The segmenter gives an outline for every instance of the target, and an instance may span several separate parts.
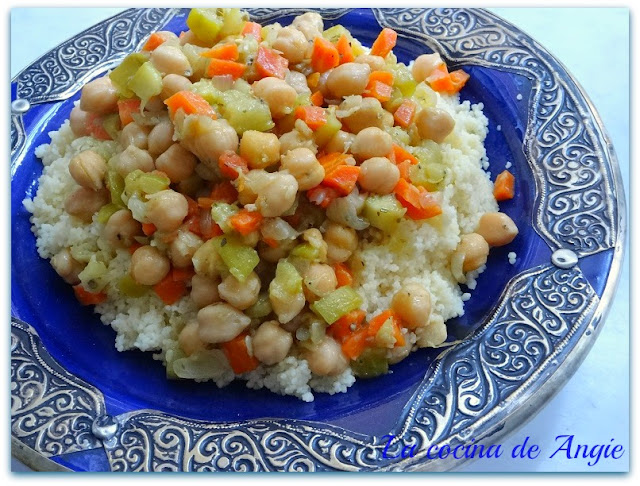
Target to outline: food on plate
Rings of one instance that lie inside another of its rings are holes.
[[[290,25],[258,25],[239,9],[192,9],[183,33],[157,32],[109,73],[86,84],[68,120],[36,153],[45,165],[35,198],[24,202],[30,213],[39,253],[73,289],[80,304],[94,305],[102,320],[117,332],[116,349],[153,351],[172,379],[212,380],[220,387],[239,377],[250,386],[313,401],[313,392],[342,393],[358,378],[378,377],[418,348],[442,346],[447,337],[446,320],[464,313],[461,283],[474,290],[476,277],[484,270],[491,247],[511,244],[519,229],[496,203],[514,197],[515,178],[507,170],[491,183],[484,146],[488,123],[481,106],[460,100],[458,94],[470,77],[462,70],[450,71],[438,54],[423,54],[406,66],[393,53],[398,34],[385,27],[368,49],[342,25],[326,26],[318,12],[297,16]]]

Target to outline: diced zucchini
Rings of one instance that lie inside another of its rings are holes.
[[[138,169],[137,169],[126,175],[125,181],[125,192],[129,197],[135,193],[152,194],[168,189],[170,184],[170,179],[167,177],[158,173],[146,173]]]
[[[335,109],[329,109],[327,119],[327,123],[322,126],[315,131],[314,136],[316,144],[320,147],[324,147],[331,139],[342,127],[342,123],[338,120],[335,114]]]
[[[258,319],[263,318],[269,315],[272,311],[272,309],[268,293],[260,293],[258,299],[255,304],[250,307],[244,311],[246,315],[253,319]]]
[[[118,287],[121,293],[129,297],[134,297],[136,298],[141,297],[147,293],[149,289],[149,287],[142,285],[138,283],[128,274],[119,280]]]
[[[113,85],[115,86],[121,96],[128,98],[132,97],[134,94],[133,90],[129,88],[129,82],[134,76],[138,70],[148,59],[146,55],[142,53],[134,53],[127,56],[109,75]]]
[[[107,269],[106,265],[102,262],[97,260],[94,253],[86,266],[78,276],[83,286],[87,291],[95,293],[102,291],[107,284],[108,284]]]
[[[422,82],[418,84],[415,90],[414,97],[418,102],[422,108],[431,108],[436,106],[437,102],[437,94],[426,82]]]
[[[256,250],[248,246],[244,245],[238,240],[232,237],[224,236],[220,241],[220,245],[218,249],[218,253],[232,275],[241,282],[244,282],[258,264],[260,259]]]
[[[328,324],[332,324],[345,314],[360,307],[362,303],[362,299],[358,293],[349,286],[344,286],[337,289],[324,297],[320,299],[310,306],[312,311],[323,318]]]
[[[364,378],[371,378],[383,375],[388,372],[388,363],[385,350],[378,348],[368,348],[354,361],[351,364],[352,371],[357,377]]]
[[[400,88],[396,86],[394,87],[389,100],[383,103],[383,108],[392,113],[394,113],[399,106],[401,105],[405,98]]]
[[[214,45],[219,37],[224,23],[224,19],[218,15],[218,9],[214,8],[193,8],[190,12],[186,22],[189,28],[200,41],[209,45]]]
[[[244,24],[248,19],[247,13],[237,8],[224,8],[222,9],[223,24],[219,34],[220,38],[240,34],[244,26]]]
[[[234,230],[233,229],[228,221],[231,216],[239,211],[239,208],[235,205],[233,205],[221,202],[217,202],[212,205],[211,210],[212,218],[215,223],[221,228],[224,233],[228,233]]]
[[[416,83],[410,69],[405,65],[401,63],[396,63],[394,64],[387,64],[387,68],[393,73],[394,77],[393,86],[399,89],[404,97],[411,97],[416,89]]]
[[[294,257],[297,257],[313,261],[318,260],[320,256],[320,249],[311,245],[310,243],[304,243],[298,245],[291,250],[290,255]]]
[[[125,205],[121,197],[123,193],[125,186],[124,178],[118,174],[115,170],[108,170],[106,178],[107,186],[110,192],[111,198],[111,202],[117,206],[124,207]]]
[[[149,60],[141,66],[130,80],[127,87],[132,90],[135,94],[142,101],[141,107],[143,110],[149,100],[149,99],[160,94],[163,88],[162,83],[162,75],[153,65]]]
[[[283,292],[292,295],[294,295],[302,292],[302,278],[293,264],[286,260],[280,260],[277,265],[275,277],[272,282],[281,288]],[[270,290],[271,292],[271,285]]]
[[[240,135],[249,130],[254,130],[264,132],[272,129],[275,125],[272,119],[269,107],[264,101],[252,95],[238,91],[234,89],[223,93],[223,103],[220,108],[223,116],[229,123]]]
[[[399,145],[410,145],[411,139],[409,134],[399,126],[395,126],[387,129],[386,131],[392,136],[393,142]]]
[[[121,123],[119,114],[112,114],[106,116],[103,121],[103,127],[112,139],[113,140],[117,140],[118,136],[118,132],[119,132],[121,128]]]
[[[106,224],[110,217],[116,212],[122,208],[122,207],[112,203],[110,203],[105,205],[99,210],[96,218],[98,222],[102,224]]]
[[[223,101],[223,97],[221,91],[214,87],[212,81],[207,79],[203,79],[189,86],[189,90],[196,93],[204,98],[209,104],[214,105],[220,105]]]
[[[203,57],[199,55],[209,49],[191,44],[185,44],[182,48],[182,53],[186,56],[193,71],[192,75],[190,79],[198,80],[204,77],[208,68],[210,62],[210,58]]]
[[[397,200],[393,195],[369,195],[365,201],[363,209],[363,216],[369,221],[371,225],[388,233],[392,233],[406,212],[406,210]]]
[[[393,318],[389,317],[380,328],[376,334],[375,338],[375,342],[378,347],[385,348],[392,348],[396,342],[395,334],[394,331]]]
[[[410,173],[411,182],[416,185],[423,186],[431,191],[437,190],[439,183],[443,181],[446,174],[446,167],[443,162],[441,148],[437,143],[431,140],[425,140],[420,146],[415,148],[413,152],[419,163],[411,168]]]
[[[342,35],[346,35],[350,40],[352,37],[350,33],[344,26],[337,24],[325,30],[322,34],[323,37],[328,40],[332,43],[336,43],[340,39]]]

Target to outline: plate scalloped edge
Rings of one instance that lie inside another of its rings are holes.
[[[578,84],[551,55],[507,22],[481,9],[372,9],[380,25],[394,28],[399,34],[420,39],[449,59],[523,74],[534,82],[524,149],[537,186],[533,226],[552,250],[568,249],[581,257],[613,249],[614,259],[603,296],[599,299],[578,266],[566,269],[548,265],[529,269],[510,280],[492,317],[472,338],[442,353],[431,372],[406,405],[385,458],[383,453],[386,443],[379,438],[357,434],[330,425],[296,420],[259,420],[222,424],[191,421],[148,409],[117,416],[118,430],[100,440],[91,430],[95,420],[104,416],[102,393],[62,369],[44,349],[33,327],[14,319],[12,325],[12,436],[46,457],[104,446],[112,470],[126,471],[141,470],[444,470],[455,466],[453,460],[427,461],[425,456],[428,445],[457,445],[472,437],[478,440],[497,431],[504,433],[507,415],[517,413],[516,404],[546,399],[571,375],[593,342],[616,284],[622,257],[625,226],[624,200],[615,155],[597,116]],[[165,9],[128,10],[82,33],[42,57],[16,78],[18,95],[34,103],[51,102],[71,96],[89,76],[112,65],[106,61],[135,48],[148,33],[162,27],[177,11]],[[75,77],[37,93],[21,88],[40,75],[33,65],[59,73],[60,53],[70,45],[82,45],[82,40],[117,28],[132,29],[136,33],[128,43],[112,43]],[[12,159],[19,158],[24,132],[19,114],[12,116]],[[265,21],[284,15],[282,9],[252,9],[253,18]],[[405,444],[418,452],[412,459],[397,457]],[[322,10],[322,14],[338,19],[348,9]],[[47,416],[66,416],[63,426],[41,419]],[[69,414],[69,403],[83,404],[77,415]],[[570,153],[574,168],[561,155]],[[24,426],[38,418],[37,427]],[[579,180],[575,172],[588,175]],[[556,370],[563,363],[562,373]]]

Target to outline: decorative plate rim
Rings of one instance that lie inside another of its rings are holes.
[[[613,255],[604,289],[600,298],[582,274],[579,265],[568,269],[547,265],[526,269],[509,282],[499,300],[500,305],[489,322],[462,345],[470,346],[499,323],[499,314],[510,318],[523,310],[511,308],[507,296],[516,301],[528,292],[539,291],[542,297],[547,292],[548,280],[565,284],[586,300],[573,308],[568,303],[560,310],[577,313],[576,321],[566,331],[578,336],[560,362],[563,368],[549,374],[544,382],[535,384],[535,394],[530,390],[518,401],[511,401],[506,407],[492,406],[489,416],[470,423],[483,431],[478,440],[488,436],[500,438],[526,423],[554,395],[576,370],[593,344],[608,310],[619,280],[626,242],[626,206],[620,169],[615,151],[598,114],[587,94],[562,63],[520,29],[495,14],[479,9],[371,9],[380,26],[391,26],[400,32],[426,40],[429,27],[428,45],[453,58],[456,37],[449,34],[447,25],[464,30],[464,22],[477,22],[478,36],[482,35],[483,21],[504,35],[504,41],[511,41],[508,34],[517,34],[517,40],[524,45],[528,42],[541,64],[544,56],[558,70],[557,81],[565,83],[566,95],[576,103],[575,113],[581,116],[576,123],[599,145],[594,147],[594,163],[600,164],[598,173],[618,197],[605,200],[605,212],[609,211],[612,233],[606,234],[609,228],[604,228],[603,244],[584,241],[569,247],[577,254],[585,257],[602,251],[612,251]],[[162,453],[163,434],[182,428],[187,430],[180,453],[192,452],[195,443],[220,445],[223,452],[225,441],[238,450],[255,452],[254,461],[246,456],[239,469],[382,470],[447,470],[461,463],[452,459],[430,463],[421,456],[383,463],[378,460],[382,445],[379,440],[330,425],[296,420],[251,420],[229,425],[190,420],[151,410],[140,410],[116,417],[117,425],[114,434],[101,436],[101,429],[95,427],[101,417],[95,416],[84,424],[83,433],[92,432],[97,439],[97,446],[90,440],[76,450],[104,447],[112,470],[152,470],[153,451],[141,449],[142,459],[128,462],[122,458],[122,441],[126,434],[131,446],[136,447],[141,437],[155,433],[153,448]],[[61,101],[72,95],[88,77],[112,65],[118,58],[114,53],[123,54],[140,43],[148,33],[160,28],[181,11],[177,9],[128,9],[76,35],[45,54],[12,79],[18,96],[30,92],[24,79],[36,78],[39,65],[51,60],[55,53],[90,32],[105,31],[127,18],[135,28],[132,38],[125,48],[109,50],[75,82],[58,92],[39,94],[32,88],[28,100],[33,103]],[[438,426],[438,420],[445,420],[446,410],[440,415],[433,411],[438,407],[420,409],[418,402],[421,391],[433,393],[436,380],[433,376],[422,384],[406,405],[398,424],[405,422],[396,431],[406,432],[405,439],[424,445],[431,442],[425,431]],[[51,465],[33,462],[47,456],[32,448],[30,435],[20,435],[12,407],[12,449],[17,456],[16,445],[21,444],[20,456],[45,469]],[[531,224],[551,249],[566,248],[544,224],[548,223],[542,210],[546,195],[536,191],[535,204],[538,215]],[[12,112],[12,161],[20,158],[25,138],[21,112]],[[451,426],[446,436],[438,437],[439,443],[464,443],[468,428]],[[283,15],[283,9],[250,9],[253,16],[262,21]],[[20,329],[37,348],[39,339],[31,326],[15,321],[11,331]],[[202,457],[212,463],[190,463],[188,469],[209,468],[227,469],[230,464],[213,464],[219,457]],[[534,180],[546,190],[546,173],[541,169],[538,175],[533,164],[541,162],[528,154]],[[68,373],[54,361],[42,346],[42,361],[56,373]],[[339,18],[352,9],[319,9],[327,18]],[[492,64],[481,57],[457,58],[462,62],[479,65]],[[451,20],[445,25],[429,24],[431,16]],[[526,133],[535,128],[536,113],[530,113]],[[438,359],[438,367],[442,365],[454,351],[448,351]],[[237,432],[253,437],[236,438],[236,442],[227,440]],[[185,468],[178,453],[177,459],[167,464]],[[317,9],[287,9],[287,15]],[[97,401],[103,399],[100,390],[89,391]],[[397,452],[402,444],[398,441],[391,446],[391,452]],[[421,23],[419,31],[411,30],[416,19]],[[529,143],[538,144],[539,140],[527,140],[525,135],[524,147]],[[311,447],[305,447],[300,438],[311,441]],[[568,325],[569,321],[558,318],[559,325]],[[13,381],[13,346],[12,342],[12,384],[19,388]],[[532,101],[529,105],[530,110],[539,108]],[[324,451],[327,442],[331,444],[331,451]],[[482,428],[477,424],[483,421],[489,422]],[[558,329],[551,329],[550,335],[559,333]],[[531,367],[533,376],[539,369]],[[94,388],[77,380],[84,387]],[[468,40],[463,35],[457,40]],[[427,415],[416,418],[421,412]],[[399,18],[406,23],[398,24]],[[573,240],[565,238],[562,243]]]

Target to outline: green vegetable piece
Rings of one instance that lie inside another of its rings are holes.
[[[354,361],[351,364],[352,371],[357,377],[364,378],[371,378],[383,375],[387,373],[389,368],[385,350],[378,348],[368,348]]]
[[[426,140],[418,147],[414,148],[414,154],[420,163],[411,167],[409,175],[412,183],[416,185],[424,187],[431,191],[438,190],[437,184],[443,181],[446,174],[446,167],[443,162],[441,149],[438,144],[430,140]]]
[[[223,25],[220,31],[220,38],[235,35],[239,35],[244,27],[244,23],[248,20],[248,15],[243,11],[237,8],[222,8]]]
[[[350,40],[352,37],[350,33],[344,26],[337,24],[325,30],[322,34],[323,37],[328,40],[332,43],[336,43],[340,39],[342,35],[346,35]]]
[[[218,9],[212,8],[202,9],[204,8],[195,8],[191,10],[186,22],[188,27],[201,42],[211,45],[215,44],[218,39],[223,26],[224,21],[222,17],[218,15]]]
[[[246,315],[253,319],[258,319],[263,318],[269,315],[272,311],[272,309],[268,293],[260,293],[258,299],[255,304],[250,307],[244,311]]]
[[[369,221],[371,225],[388,233],[392,233],[406,212],[406,208],[401,205],[393,195],[369,195],[365,201],[362,214]]]
[[[122,61],[120,65],[113,70],[109,75],[109,77],[121,96],[128,98],[132,97],[134,94],[133,90],[129,88],[129,82],[134,76],[138,70],[148,59],[146,55],[142,53],[134,53],[129,55]]]
[[[189,86],[189,90],[198,94],[204,98],[209,104],[214,105],[219,105],[223,103],[224,99],[221,91],[216,88],[213,85],[212,81],[207,79],[203,79]]]
[[[283,292],[291,295],[295,295],[302,292],[302,278],[293,264],[286,260],[280,260],[277,265],[275,277],[272,281],[272,284],[276,284]],[[271,285],[270,290],[271,292]]]
[[[211,210],[212,218],[215,223],[218,224],[224,233],[228,233],[234,230],[233,229],[229,222],[229,218],[240,210],[236,205],[221,202],[217,202],[212,205]]]
[[[146,294],[149,289],[149,287],[142,285],[138,283],[127,273],[118,283],[118,287],[121,293],[128,297],[132,297],[136,298],[141,297]]]
[[[396,339],[394,333],[393,319],[389,317],[380,328],[376,334],[375,338],[375,342],[378,347],[385,348],[391,348],[396,343]]]
[[[258,264],[260,259],[256,250],[248,246],[244,245],[236,238],[225,236],[220,241],[220,245],[218,249],[219,255],[229,270],[229,272],[241,282],[244,282]]]
[[[316,143],[319,147],[325,146],[338,131],[342,128],[342,124],[337,118],[335,114],[335,109],[330,109],[327,118],[327,123],[322,126],[315,131],[314,136]]]
[[[106,224],[110,217],[116,212],[122,208],[122,207],[112,203],[110,203],[105,205],[99,210],[96,218],[98,222],[102,224]]]
[[[121,128],[121,123],[120,118],[118,114],[112,114],[105,117],[103,121],[103,127],[105,130],[113,140],[117,140],[118,134]]]
[[[123,193],[125,186],[124,178],[117,173],[117,172],[113,170],[109,170],[107,173],[106,180],[107,186],[110,192],[111,198],[111,202],[116,205],[122,207],[126,207],[121,197]]]
[[[437,100],[437,94],[426,82],[422,82],[416,86],[414,96],[415,98],[423,108],[431,108],[436,106]]]
[[[332,292],[314,303],[310,307],[312,311],[323,318],[328,324],[332,324],[344,315],[351,311],[359,308],[362,304],[362,297],[349,286],[343,286]]]
[[[308,260],[314,261],[319,259],[320,253],[320,249],[311,245],[310,243],[304,243],[298,245],[291,250],[290,255],[294,257],[299,257]]]
[[[162,83],[162,75],[153,65],[149,60],[141,66],[130,80],[127,87],[132,90],[140,99],[142,101],[141,106],[142,110],[144,108],[149,99],[160,94],[163,88]]]
[[[107,272],[107,266],[102,262],[97,260],[94,253],[86,266],[78,276],[84,288],[90,292],[96,293],[102,291],[108,283]]]
[[[298,95],[294,104],[294,110],[299,106],[310,106],[311,104],[311,95],[308,93],[301,93],[303,94],[298,94]]]
[[[125,193],[130,196],[136,193],[153,194],[169,188],[170,183],[170,179],[166,176],[155,173],[146,173],[138,169],[128,173],[124,180],[125,184]]]
[[[234,89],[223,93],[223,103],[220,108],[222,115],[228,122],[240,135],[249,130],[254,130],[264,132],[272,129],[275,125],[272,119],[269,107],[264,101],[250,94],[241,92]]]
[[[405,99],[402,92],[398,86],[394,87],[389,100],[383,103],[383,108],[390,112],[394,113],[404,100]]]
[[[394,81],[393,86],[399,89],[404,97],[408,97],[412,96],[416,89],[416,83],[410,69],[402,63],[395,64],[387,64],[387,68],[394,74]]]
[[[174,380],[181,379],[175,372],[173,367],[173,363],[178,360],[186,358],[185,354],[182,350],[178,348],[179,349],[168,350],[166,354],[166,375],[167,379]]]
[[[182,48],[182,52],[187,58],[192,69],[192,78],[197,79],[202,78],[206,73],[210,60],[209,58],[203,57],[200,54],[208,50],[207,48],[198,46],[191,44],[185,44]]]

